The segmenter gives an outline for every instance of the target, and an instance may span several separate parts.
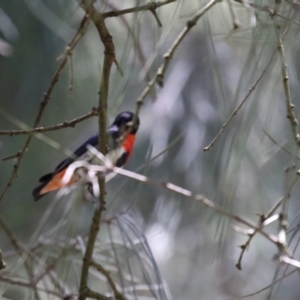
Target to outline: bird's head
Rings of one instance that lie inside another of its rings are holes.
[[[138,130],[140,123],[140,121],[138,117],[135,118],[135,114],[131,112],[127,111],[126,111],[118,114],[115,119],[111,126],[117,128],[118,130],[119,135],[121,135],[126,132],[128,134],[133,133],[131,134],[136,134],[136,133]]]

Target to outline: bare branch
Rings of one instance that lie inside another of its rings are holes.
[[[298,26],[300,26],[300,23],[290,18],[285,16],[278,12],[274,10],[273,10],[266,5],[264,6],[257,4],[242,0],[234,0],[234,1],[244,5],[246,4],[260,11],[263,11],[268,13],[272,16],[277,16],[281,18]]]
[[[248,92],[240,103],[234,110],[229,117],[222,126],[219,132],[218,133],[213,139],[209,145],[203,148],[204,152],[206,152],[210,150],[214,145],[217,140],[222,134],[228,125],[229,123],[238,112],[245,103],[249,97],[255,89],[261,80],[266,71],[275,55],[277,50],[275,50],[271,56],[265,67],[264,67],[262,71],[252,85],[248,91]]]
[[[296,269],[286,274],[272,283],[272,284],[265,287],[253,293],[242,296],[231,298],[225,300],[234,300],[243,299],[247,298],[252,297],[268,289],[273,287],[273,285],[279,282],[298,271],[298,269]]]
[[[39,127],[31,129],[25,130],[0,130],[0,135],[7,135],[11,136],[16,135],[22,135],[31,134],[37,132],[39,133],[44,132],[59,130],[60,129],[70,127],[75,127],[76,125],[77,124],[90,118],[98,115],[98,109],[96,108],[92,108],[92,111],[88,113],[77,118],[73,119],[69,121],[65,121],[56,125],[48,127]],[[18,155],[14,155],[10,157],[5,159],[15,158]]]
[[[298,130],[298,122],[296,116],[294,112],[294,105],[292,102],[290,88],[289,84],[288,69],[282,38],[280,30],[280,26],[276,23],[273,15],[274,27],[275,31],[278,41],[278,50],[280,58],[281,64],[281,68],[283,85],[284,89],[286,106],[287,113],[287,117],[289,120],[295,142],[299,150],[300,144],[300,136]],[[292,258],[287,258],[285,251],[285,246],[287,243],[287,229],[288,225],[287,218],[287,202],[291,193],[287,190],[287,196],[283,198],[281,209],[279,228],[278,238],[282,247],[279,247],[279,262],[283,262],[294,266],[300,269],[300,263]]]
[[[245,225],[252,229],[256,230],[260,233],[266,238],[273,243],[278,246],[280,244],[277,237],[271,234],[268,234],[265,232],[258,226],[244,219],[239,216],[225,210],[204,196],[205,195],[195,194],[188,190],[173,184],[172,183],[160,182],[145,176],[126,170],[115,167],[110,166],[109,168],[114,172],[139,181],[151,184],[156,185],[184,196],[195,200],[201,202],[205,207],[209,208],[222,215],[229,217],[229,218]],[[103,169],[100,170],[103,171]]]
[[[73,152],[64,147],[59,143],[41,133],[33,133],[36,138],[42,141],[51,147],[65,154],[66,156],[71,157],[73,156]],[[7,112],[0,108],[0,113],[5,116],[8,120],[24,130],[28,130],[30,129],[27,125],[11,115]],[[20,155],[20,152],[17,152],[17,153],[10,155],[6,157],[2,158],[3,161],[11,159],[16,158]]]
[[[75,47],[83,35],[82,26],[85,27],[86,21],[86,16],[85,16],[75,36],[72,40],[67,49],[66,53],[62,56],[60,64],[57,69],[53,76],[49,86],[41,102],[40,103],[40,107],[34,122],[33,124],[33,128],[37,127],[40,122],[43,113],[50,99],[51,94],[55,86],[59,79],[61,73],[65,66],[68,61],[69,56],[72,51]],[[12,173],[5,187],[0,195],[0,203],[9,188],[10,188],[14,180],[17,176],[18,170],[22,159],[27,150],[32,139],[33,135],[29,135],[26,140],[24,144],[17,157],[17,162],[14,164]]]
[[[232,18],[233,26],[233,30],[239,29],[241,27],[241,23],[240,23],[234,10],[233,7],[231,0],[227,0],[227,1],[229,8],[230,13]]]
[[[21,256],[25,254],[27,255],[35,261],[38,261],[44,267],[45,263],[41,262],[40,258],[35,256],[33,251],[32,250],[34,249],[30,249],[29,251],[25,248],[19,243],[14,235],[4,221],[0,215],[0,225],[5,233],[8,237],[10,240],[10,242],[18,255]],[[37,294],[36,294],[38,289],[36,285],[37,283],[35,279],[34,281],[34,274],[31,268],[32,264],[28,263],[27,258],[24,263],[25,268],[27,272],[29,275],[31,281],[30,286],[34,291],[37,297],[38,300],[39,298]],[[53,272],[47,272],[47,274],[51,280],[54,286],[57,286],[59,289],[64,291],[64,294],[69,294],[69,289],[63,287],[60,283],[52,273]]]
[[[300,262],[285,255],[280,256],[278,255],[277,254],[274,258],[274,260],[279,262],[280,263],[286,263],[284,264],[290,265],[296,267],[299,271],[300,269]]]
[[[20,152],[18,152],[16,153],[2,158],[2,161],[10,160],[11,159],[18,158],[20,156]]]
[[[132,13],[143,11],[147,11],[147,10],[151,11],[154,15],[155,16],[154,11],[155,13],[156,9],[167,4],[169,4],[173,2],[175,2],[178,0],[165,0],[167,1],[156,2],[152,2],[152,1],[145,5],[141,6],[134,7],[122,10],[115,10],[108,12],[102,14],[103,18],[116,17],[120,16],[121,15]],[[158,23],[160,27],[162,26],[159,20],[157,20]]]
[[[277,209],[278,209],[286,197],[287,198],[288,198],[291,191],[294,186],[298,180],[300,174],[297,173],[298,176],[295,179],[290,186],[286,194],[277,201],[274,206],[270,209],[268,213],[260,216],[260,219],[257,226],[260,228],[263,228],[269,224],[270,220]],[[236,266],[239,270],[243,269],[241,264],[243,256],[245,252],[249,247],[251,241],[255,235],[255,234],[259,231],[255,230],[249,233],[248,232],[249,237],[247,241],[242,245],[240,246],[241,250],[241,251],[240,255],[236,264]]]
[[[238,215],[232,213],[222,208],[204,196],[205,195],[195,194],[188,190],[178,186],[171,183],[164,182],[160,182],[143,175],[116,167],[101,153],[91,146],[88,147],[90,152],[96,156],[102,161],[103,165],[94,165],[84,162],[85,167],[92,172],[98,172],[102,173],[106,171],[111,171],[136,180],[142,182],[150,184],[159,186],[176,193],[195,200],[201,202],[205,206],[222,215],[229,217],[229,218],[247,226],[252,229],[260,233],[270,241],[279,247],[283,246],[277,237],[271,234],[268,234],[262,230],[262,228],[242,218]],[[70,165],[72,172],[75,172],[75,168]],[[291,252],[287,249],[285,249],[288,254]],[[72,176],[72,174],[67,174],[64,176]]]
[[[177,37],[169,49],[164,55],[164,61],[158,69],[156,73],[152,79],[144,90],[140,96],[137,101],[136,116],[138,116],[141,108],[146,98],[156,83],[160,86],[163,87],[164,76],[170,61],[172,58],[177,48],[188,33],[191,29],[191,28],[195,26],[200,18],[211,8],[219,1],[216,0],[212,0],[209,2],[194,15],[191,19],[187,21],[186,25]]]
[[[290,89],[289,84],[288,69],[285,55],[285,51],[283,45],[282,38],[280,34],[280,30],[277,25],[277,24],[274,23],[275,30],[278,41],[278,50],[280,57],[282,69],[282,78],[284,89],[286,101],[287,117],[289,119],[294,138],[296,142],[297,145],[300,146],[300,139],[299,141],[300,136],[299,135],[297,125],[298,127],[298,122],[295,115],[294,110],[294,104],[292,104]]]
[[[88,297],[99,300],[112,300],[112,298],[111,297],[107,297],[101,294],[91,290],[87,288],[86,293],[87,297]]]
[[[106,131],[107,109],[107,102],[109,90],[109,83],[112,64],[116,61],[114,44],[110,33],[107,28],[102,15],[96,11],[93,5],[94,1],[81,0],[81,5],[82,7],[89,16],[97,29],[101,40],[104,46],[104,59],[102,72],[102,76],[100,84],[99,99],[99,149],[101,153],[106,154]],[[93,297],[89,294],[93,292],[88,288],[87,284],[89,269],[92,258],[95,243],[97,235],[100,229],[100,223],[102,214],[102,210],[105,204],[105,178],[99,178],[100,193],[99,198],[99,205],[95,210],[89,233],[81,271],[81,275],[79,291],[80,294],[78,300],[84,300],[88,296]],[[97,295],[92,296],[98,299],[104,299],[103,295]]]
[[[21,286],[26,287],[30,289],[34,288],[35,289],[38,291],[44,292],[50,295],[53,295],[58,297],[62,299],[65,295],[62,294],[53,290],[42,288],[44,287],[34,287],[30,282],[22,281],[24,280],[14,279],[16,278],[12,279],[11,277],[7,277],[0,275],[0,281],[9,283],[9,284]]]
[[[19,256],[20,256],[23,254],[23,250],[16,238],[0,215],[0,226],[1,226],[3,230],[9,238],[12,245],[15,249]],[[32,269],[30,263],[29,265],[28,261],[25,261],[24,265],[27,273],[31,282],[30,285],[31,283],[32,288],[34,288],[34,292],[36,297],[36,299],[40,299],[39,294],[38,296],[37,291],[33,283],[34,273]],[[1,251],[1,255],[2,257],[2,253]],[[5,268],[5,264],[4,262],[4,266]]]
[[[95,1],[82,0],[80,4],[92,21],[97,29],[101,40],[105,48],[102,75],[99,96],[99,150],[104,156],[106,153],[106,125],[107,101],[109,89],[109,81],[112,64],[115,63],[118,69],[121,70],[115,56],[115,49],[112,37],[105,24],[104,19],[109,16],[109,14],[104,15],[96,11],[93,5]],[[92,259],[92,257],[95,241],[100,228],[100,223],[102,214],[102,210],[105,204],[104,198],[105,196],[105,185],[104,178],[99,178],[99,188],[100,192],[99,199],[99,205],[95,210],[93,220],[90,229],[86,249],[83,260],[82,270],[80,284],[80,291],[79,300],[84,300],[87,296],[91,296],[92,290],[91,292],[87,285],[88,272]],[[156,14],[155,9],[158,7],[174,1],[174,0],[157,3],[149,3],[149,5],[137,8],[141,10],[150,10],[156,18],[159,24],[161,24]],[[123,11],[111,14],[110,16],[116,15],[115,16],[131,12],[128,10],[123,10]],[[97,299],[102,297],[104,295],[94,295]]]
[[[91,264],[91,266],[95,267],[98,271],[102,273],[106,278],[113,291],[115,299],[118,300],[127,300],[127,298],[122,295],[118,290],[108,271],[100,264],[94,261],[92,261]]]

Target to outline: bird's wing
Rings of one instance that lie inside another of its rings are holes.
[[[64,160],[56,167],[54,172],[47,174],[43,176],[38,180],[41,182],[46,182],[50,180],[53,176],[53,175],[57,174],[66,168],[72,163],[79,158],[83,156],[87,153],[87,145],[90,145],[94,147],[97,147],[98,143],[98,133],[90,138],[77,149],[74,152],[73,157],[66,158],[65,160]]]

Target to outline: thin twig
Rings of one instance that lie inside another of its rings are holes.
[[[188,190],[173,184],[172,183],[160,182],[145,176],[126,170],[111,166],[111,171],[142,182],[148,183],[153,185],[157,185],[168,190],[172,191],[176,193],[195,200],[201,202],[205,206],[209,208],[222,215],[229,217],[229,218],[245,225],[252,229],[256,230],[260,233],[270,241],[276,245],[279,243],[278,238],[271,234],[268,234],[256,225],[245,219],[226,210],[225,210],[204,196],[205,195],[195,194]]]
[[[169,4],[173,2],[175,2],[178,0],[165,0],[167,1],[156,2],[152,2],[152,1],[147,4],[142,6],[138,6],[122,10],[115,10],[108,12],[102,14],[103,18],[116,17],[126,14],[149,10],[150,11],[153,13],[156,9],[167,4]],[[161,25],[160,21],[158,19],[158,24]]]
[[[83,35],[82,30],[82,24],[86,24],[86,16],[85,16],[76,34],[69,45],[65,54],[61,58],[61,62],[53,76],[49,86],[41,102],[40,103],[40,107],[34,122],[33,124],[33,128],[36,128],[40,122],[41,118],[46,107],[50,99],[53,90],[55,86],[59,79],[61,73],[65,66],[72,51],[75,47]],[[13,167],[13,170],[9,179],[5,187],[0,195],[0,203],[8,190],[11,186],[14,180],[17,176],[19,167],[22,159],[27,150],[32,139],[34,135],[29,135],[26,140],[18,155],[17,160]]]
[[[96,156],[101,160],[103,165],[92,165],[85,161],[78,163],[74,163],[79,168],[83,166],[96,174],[98,171],[101,174],[105,173],[109,171],[131,178],[135,180],[153,185],[156,185],[181,195],[200,202],[205,206],[222,215],[229,217],[229,218],[245,225],[254,230],[256,230],[260,233],[270,241],[279,247],[282,246],[279,241],[277,237],[271,234],[268,234],[265,232],[258,226],[245,219],[222,208],[204,196],[205,195],[195,194],[188,190],[168,182],[160,182],[146,176],[127,170],[122,169],[114,166],[104,155],[91,146],[88,146],[89,151]],[[65,176],[71,177],[73,172],[77,169],[69,165],[70,173],[67,169]],[[286,248],[286,254],[291,252]],[[66,182],[69,179],[65,178]]]
[[[236,268],[240,270],[242,270],[242,261],[245,251],[248,249],[251,242],[253,238],[258,231],[257,230],[253,230],[250,232],[246,233],[249,237],[247,241],[243,244],[238,247],[241,249],[241,252],[238,259],[238,260],[236,264]],[[259,228],[263,228],[267,225],[264,224],[264,220],[269,220],[267,219],[271,216],[268,214],[262,216],[261,217],[257,226],[261,227]],[[279,206],[280,205],[282,201],[282,197],[278,202]]]
[[[77,162],[70,166],[66,172],[65,177],[71,178],[77,168],[85,167],[89,172],[91,174],[96,177],[98,172],[101,174],[109,172],[113,172],[139,181],[153,185],[157,185],[171,191],[189,198],[200,202],[205,206],[220,214],[247,226],[251,229],[247,230],[238,230],[251,237],[244,247],[243,252],[250,242],[254,234],[258,232],[274,244],[276,245],[280,253],[279,257],[284,262],[288,260],[287,258],[293,259],[289,263],[295,266],[299,263],[295,260],[294,261],[292,253],[287,246],[284,238],[283,240],[280,231],[277,237],[271,234],[266,233],[263,228],[273,222],[281,218],[281,214],[273,215],[275,211],[284,200],[284,198],[288,198],[292,188],[298,180],[298,176],[291,185],[285,196],[281,199],[278,202],[267,215],[269,217],[262,216],[259,224],[257,225],[241,217],[222,208],[211,201],[203,195],[195,194],[188,190],[173,184],[172,183],[160,182],[145,176],[130,171],[115,167],[105,155],[104,155],[91,146],[88,146],[88,150],[94,155],[100,159],[102,165],[93,165],[85,161]],[[64,178],[67,182],[70,179]]]
[[[280,58],[281,64],[282,78],[285,96],[285,100],[287,113],[287,118],[289,119],[291,128],[295,142],[299,150],[300,144],[300,136],[298,130],[298,122],[296,116],[294,112],[294,104],[292,104],[291,94],[290,90],[288,72],[288,68],[286,59],[285,52],[280,31],[280,28],[273,18],[275,31],[278,41],[278,50]],[[300,269],[300,262],[296,261],[292,258],[288,258],[285,254],[284,248],[287,243],[287,229],[288,225],[287,218],[287,211],[288,197],[285,197],[282,202],[281,209],[279,228],[278,239],[280,240],[282,247],[279,247],[278,259],[280,263],[281,262],[292,265]],[[289,197],[289,191],[287,193]]]
[[[278,263],[282,263],[296,267],[299,271],[300,269],[300,261],[287,257],[289,256],[283,255],[276,255],[274,258],[274,260],[280,262]]]
[[[216,0],[212,0],[209,2],[194,15],[191,19],[187,21],[186,25],[177,37],[169,49],[164,55],[164,61],[158,69],[156,73],[141,94],[137,101],[136,113],[135,114],[137,117],[139,114],[139,112],[146,98],[156,83],[161,87],[163,87],[164,79],[164,75],[166,71],[170,61],[172,58],[177,48],[188,33],[197,23],[200,18],[211,8],[219,1]]]
[[[37,132],[39,133],[44,132],[59,130],[60,129],[70,127],[74,127],[79,123],[99,114],[98,109],[94,107],[91,112],[88,113],[77,118],[73,119],[69,121],[65,121],[56,125],[48,127],[39,127],[31,129],[23,130],[0,130],[0,135],[7,135],[11,136],[16,135],[22,135],[31,134]],[[15,154],[10,157],[5,158],[7,159],[13,158],[17,155]],[[20,155],[19,153],[18,156]]]
[[[271,56],[269,60],[265,66],[262,71],[252,85],[243,99],[240,103],[234,110],[226,121],[222,126],[220,130],[216,136],[213,139],[209,145],[203,148],[204,152],[206,152],[210,150],[214,145],[217,140],[222,134],[228,125],[229,123],[238,112],[245,103],[249,97],[255,89],[265,73],[271,62],[276,53],[276,49]]]
[[[58,57],[57,56],[57,61],[60,61],[66,58],[68,59],[72,54],[72,52],[76,45],[78,43],[85,33],[90,23],[90,19],[88,15],[86,14],[85,14],[74,37],[72,39],[68,46],[66,47],[65,52]]]
[[[253,293],[242,296],[237,297],[228,299],[225,300],[234,300],[243,299],[247,298],[252,297],[270,288],[275,284],[281,281],[294,273],[298,271],[298,269],[296,269],[286,274],[272,283],[272,284],[265,287]]]
[[[34,133],[35,138],[36,138],[42,141],[51,147],[52,147],[57,150],[60,151],[67,156],[70,157],[73,155],[73,152],[63,147],[63,146],[47,136],[41,133]],[[0,114],[10,121],[12,123],[19,127],[23,130],[27,130],[31,128],[26,124],[11,115],[0,107]],[[4,161],[10,159],[17,158],[20,154],[20,152],[17,152],[17,153],[10,155],[1,159]]]
[[[116,60],[113,40],[108,30],[104,21],[104,15],[97,12],[93,6],[94,1],[82,0],[80,4],[85,11],[89,16],[97,29],[101,40],[105,48],[104,55],[105,53],[104,59],[99,97],[99,140],[100,138],[99,148],[100,152],[104,154],[106,153],[106,122],[107,102],[109,87],[110,72],[112,64],[115,62],[118,69],[118,64]],[[104,198],[105,196],[105,185],[104,178],[99,178],[99,186],[100,190],[99,203],[99,207],[95,209],[93,220],[90,228],[86,250],[84,255],[81,275],[79,300],[84,300],[87,296],[91,297],[91,293],[95,293],[89,289],[87,285],[88,272],[92,258],[93,250],[97,234],[100,228],[100,224],[102,213],[102,209],[105,204]],[[147,9],[153,12],[157,8],[151,4]],[[160,3],[157,7],[175,1],[171,0]],[[92,296],[98,299],[105,296],[96,293],[96,294]],[[125,10],[120,14],[128,13],[131,11]],[[105,17],[109,17],[107,13]]]
[[[124,15],[119,15],[120,19],[125,26],[127,30],[129,35],[132,37],[134,44],[134,49],[137,51],[138,57],[142,64],[144,66],[146,63],[145,55],[144,54],[138,39],[135,36],[135,34],[131,27],[129,25],[127,20]],[[124,73],[117,61],[115,61],[115,62],[117,69],[123,78],[124,74]],[[109,3],[105,3],[114,11],[118,11],[117,9],[112,3],[108,2]],[[146,77],[145,79],[149,81],[151,78],[149,71],[146,72]],[[174,0],[176,1],[178,0]]]
[[[37,285],[39,281],[40,281],[51,272],[61,259],[65,257],[69,248],[63,248],[61,252],[51,263],[46,266],[43,272],[37,276],[34,280],[34,285]],[[77,244],[77,242],[75,239],[75,243]],[[73,246],[72,244],[71,247]]]
[[[155,2],[150,2],[151,5],[149,9],[150,11],[153,15],[159,27],[162,27],[163,26],[157,14],[156,9],[157,7]],[[166,2],[165,4],[167,4]]]
[[[70,99],[73,95],[74,76],[73,61],[72,55],[70,55],[69,60],[69,80],[68,93],[68,97],[70,97]]]
[[[233,26],[233,30],[236,30],[240,28],[241,26],[241,25],[234,10],[232,5],[231,0],[227,0],[227,1],[229,8],[230,13],[232,18]]]
[[[108,271],[100,264],[94,261],[92,261],[90,265],[94,267],[105,276],[110,286],[113,291],[115,299],[118,300],[127,300],[127,298],[122,295],[118,290]]]
[[[16,153],[2,158],[2,161],[4,161],[12,159],[19,157],[20,153],[21,152],[18,152]]]
[[[251,94],[255,89],[262,78],[271,62],[277,51],[277,49],[275,49],[269,60],[253,84],[244,98],[241,102],[235,109],[226,121],[222,126],[220,130],[209,145],[203,148],[204,152],[209,151],[214,145],[217,140],[225,130],[229,123],[237,113],[244,104]],[[286,35],[287,31],[286,29],[284,33],[283,32],[283,37]]]
[[[102,80],[100,89],[99,110],[100,108],[99,117],[100,152],[105,154],[106,148],[105,138],[106,122],[106,104],[108,93],[109,79],[111,66],[115,59],[114,47],[112,38],[105,25],[103,16],[94,9],[93,2],[83,1],[81,3],[83,8],[90,17],[95,25],[98,31],[105,48],[105,54],[102,75]],[[100,228],[100,223],[102,212],[102,208],[104,204],[104,199],[105,191],[104,180],[100,178],[99,181],[100,188],[99,207],[95,210],[93,220],[90,229],[85,253],[83,259],[79,292],[80,291],[79,300],[84,300],[87,296],[99,299],[104,299],[102,295],[94,292],[89,289],[87,285],[88,273],[92,258],[93,250],[97,234]],[[218,1],[213,0],[196,14],[195,17],[188,21],[186,26],[171,47],[169,52],[166,53],[164,63],[158,71],[152,84],[153,86],[156,81],[159,78],[160,85],[162,85],[162,77],[167,68],[170,59],[180,43],[193,26],[197,23],[198,19],[210,8]],[[151,89],[144,95],[144,98]],[[138,102],[141,104],[143,100]]]
[[[300,26],[300,23],[290,18],[285,16],[278,12],[273,9],[272,9],[266,5],[264,6],[257,4],[242,0],[233,0],[236,2],[244,5],[245,4],[246,4],[260,11],[266,12],[270,14],[272,16],[277,16],[281,18],[298,26]]]
[[[7,277],[0,275],[0,281],[8,283],[14,285],[26,287],[30,289],[34,288],[38,291],[39,291],[52,295],[59,297],[61,300],[66,295],[64,295],[51,289],[47,289],[40,287],[33,287],[31,283],[16,279],[11,277]]]
[[[291,156],[293,156],[293,154],[287,149],[283,146],[280,145],[268,132],[263,129],[262,130],[264,134],[266,134],[267,137],[276,145],[282,150]],[[296,157],[299,161],[300,159],[299,157]]]
[[[13,246],[20,257],[22,256],[23,252],[22,246],[19,243],[12,232],[6,224],[0,215],[0,226],[1,226],[3,230],[9,238],[12,245]],[[34,273],[31,267],[31,264],[26,260],[24,264],[25,269],[29,277],[31,286],[34,290],[35,295],[36,299],[40,299],[40,298],[37,292],[36,288],[33,283]]]
[[[266,226],[265,221],[269,219],[281,205],[285,198],[288,198],[291,191],[294,186],[298,180],[300,174],[298,174],[298,175],[292,183],[289,188],[286,194],[278,200],[272,208],[265,215],[261,215],[257,226],[261,228],[265,228],[263,227]],[[248,233],[249,237],[248,239],[244,244],[240,246],[241,250],[241,251],[240,255],[236,264],[236,266],[239,270],[243,269],[241,264],[243,256],[245,252],[249,247],[251,241],[255,235],[255,234],[259,231],[255,230],[249,234]]]
[[[4,221],[0,215],[0,225],[10,240],[10,241],[16,252],[20,257],[25,253],[29,256],[35,261],[41,262],[40,258],[35,256],[33,251],[32,250],[32,249],[28,250],[21,245],[17,240],[14,235]],[[31,270],[32,262],[31,264],[26,260],[24,264],[26,270],[29,275],[31,282],[31,288],[34,289],[34,292],[37,293],[37,289],[35,280],[34,279],[34,275],[32,269]],[[49,272],[48,275],[50,278],[54,286],[57,286],[59,289],[64,290],[64,294],[65,292],[66,294],[68,289],[64,288],[51,272]],[[44,264],[44,262],[41,263]]]
[[[107,297],[97,292],[91,290],[87,288],[86,294],[87,296],[88,297],[99,300],[112,300],[112,298],[111,297]]]
[[[287,117],[289,119],[293,135],[297,145],[300,146],[299,141],[300,143],[298,129],[297,127],[298,123],[294,111],[294,104],[292,104],[290,89],[289,84],[288,69],[285,55],[285,51],[283,45],[282,38],[280,34],[280,30],[277,25],[274,22],[274,26],[276,34],[278,41],[278,51],[280,56],[282,71],[282,78],[284,89],[286,101]]]

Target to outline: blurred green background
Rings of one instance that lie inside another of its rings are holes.
[[[222,1],[206,13],[183,41],[171,61],[164,80],[164,88],[158,88],[147,98],[140,114],[141,124],[132,158],[125,168],[133,171],[145,165],[139,172],[161,181],[168,181],[201,194],[228,210],[254,222],[258,221],[257,213],[266,213],[286,191],[296,176],[298,150],[294,142],[290,125],[287,118],[279,55],[275,55],[259,84],[209,152],[203,152],[203,148],[209,144],[237,105],[241,102],[269,60],[278,45],[272,20],[269,13],[235,3]],[[241,249],[237,247],[246,241],[246,237],[234,231],[231,226],[234,222],[218,215],[192,200],[167,191],[159,187],[139,183],[119,176],[107,184],[107,217],[127,211],[137,218],[148,239],[155,259],[174,299],[234,299],[258,291],[294,268],[279,267],[272,259],[278,249],[258,234],[253,240],[243,258],[241,271],[235,267]],[[19,129],[16,119],[31,127],[43,96],[58,65],[57,59],[74,35],[84,14],[76,1],[48,0],[32,0],[8,1],[0,0],[0,129]],[[162,62],[162,57],[186,23],[207,1],[182,0],[160,7],[157,12],[164,27],[159,28],[151,12],[141,12],[106,20],[116,47],[116,56],[124,72],[123,78],[113,66],[108,106],[109,123],[122,110],[135,110],[137,99]],[[66,155],[41,140],[34,138],[20,165],[17,178],[2,200],[0,211],[1,217],[18,240],[26,247],[33,245],[63,220],[64,224],[60,232],[70,238],[86,234],[93,214],[93,203],[83,201],[75,192],[56,201],[54,192],[34,204],[31,194],[40,176],[52,170]],[[103,53],[103,47],[94,26],[90,24],[87,32],[73,52],[73,88],[71,94],[68,90],[70,79],[70,63],[64,69],[43,116],[40,126],[51,126],[83,115],[98,105],[98,94]],[[284,40],[292,99],[297,118],[300,112],[299,89],[299,24],[291,23],[291,19],[300,21],[298,4],[283,2],[279,10],[287,19],[274,17],[281,31],[288,30]],[[98,121],[96,117],[69,128],[44,134],[71,151],[97,131]],[[281,282],[248,299],[299,299],[299,274],[293,273]],[[288,202],[289,242],[297,260],[298,256],[299,185],[295,184]],[[24,259],[9,256],[13,248],[7,235],[0,230],[0,245],[8,268],[0,272],[9,277],[22,268]],[[27,136],[0,136],[0,158],[19,152]],[[25,289],[0,281],[1,293],[9,299],[34,299],[34,294],[29,292],[24,296]],[[99,11],[130,7],[147,3],[146,1],[98,1],[96,6]],[[14,160],[0,161],[0,183],[2,193],[13,169]],[[234,10],[241,26],[235,31],[230,8]],[[267,231],[277,235],[279,225],[275,223]],[[255,1],[259,5],[274,5],[272,1]],[[150,159],[165,149],[168,150],[149,164]],[[73,281],[73,291],[78,287],[78,278]],[[285,171],[293,162],[296,167],[289,172]],[[284,146],[290,153],[283,151],[280,146]]]

